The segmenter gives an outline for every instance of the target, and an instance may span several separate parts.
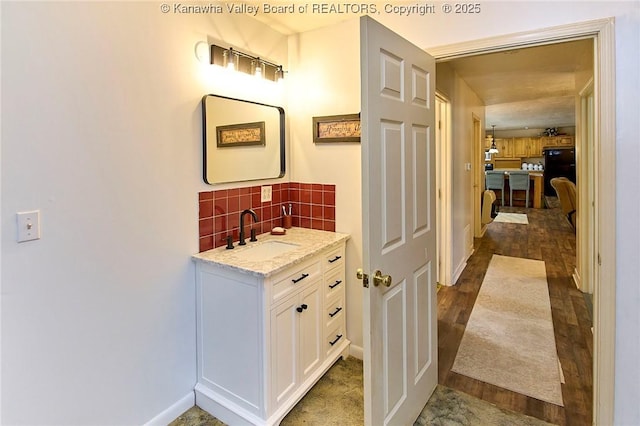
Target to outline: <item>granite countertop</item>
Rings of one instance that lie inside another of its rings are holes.
[[[262,277],[267,277],[277,273],[290,266],[304,261],[326,248],[337,246],[349,238],[348,234],[300,228],[291,228],[286,230],[286,235],[273,235],[266,233],[257,236],[258,242],[249,242],[247,237],[247,246],[240,246],[234,241],[235,248],[227,250],[224,246],[193,255],[192,259],[196,262],[200,262],[217,266],[227,269]],[[243,252],[269,241],[278,241],[298,245],[298,246],[285,253],[266,260],[251,260],[243,256]]]

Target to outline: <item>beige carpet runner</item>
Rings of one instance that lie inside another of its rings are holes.
[[[544,401],[563,406],[561,387],[561,373],[556,349],[546,274],[544,262],[535,260],[493,255],[464,333],[452,370],[460,374]]]

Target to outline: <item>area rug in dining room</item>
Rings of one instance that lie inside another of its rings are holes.
[[[526,214],[518,213],[511,213],[499,212],[497,216],[494,218],[494,222],[512,223],[521,224],[528,224],[528,218]]]
[[[493,255],[468,322],[452,368],[454,372],[544,401],[563,406],[561,386],[562,374],[557,355],[544,261]]]

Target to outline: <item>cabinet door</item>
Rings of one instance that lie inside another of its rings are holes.
[[[572,136],[560,136],[556,138],[557,140],[557,145],[560,146],[573,146],[574,144],[574,137]]]
[[[495,154],[495,158],[513,158],[513,147],[510,139],[506,138],[496,138],[495,142],[499,153]]]
[[[323,309],[323,305],[322,301],[323,293],[320,284],[315,284],[302,291],[300,298],[300,308],[304,308],[298,315],[300,323],[299,328],[299,352],[300,370],[301,376],[300,381],[303,382],[318,366],[322,360],[322,353],[321,349],[322,339],[322,327],[321,317]]]
[[[485,143],[484,145],[486,150],[490,149],[493,139],[491,136],[487,136],[485,139]]]
[[[546,147],[547,147],[557,146],[557,141],[555,137],[545,136],[543,137],[541,137],[542,145],[543,143],[543,148]]]
[[[543,154],[542,150],[543,146],[542,138],[540,137],[532,137],[531,139],[530,137],[529,152],[529,156],[532,157],[541,157]]]
[[[271,337],[270,341],[271,369],[271,392],[273,408],[277,408],[298,386],[297,376],[297,355],[299,343],[298,336],[299,314],[296,309],[299,305],[299,294],[287,299],[272,309],[271,314]]]
[[[521,158],[528,157],[529,155],[529,145],[530,141],[529,138],[520,138],[513,138],[513,156]]]

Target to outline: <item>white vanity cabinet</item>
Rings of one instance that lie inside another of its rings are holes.
[[[255,269],[245,260],[240,268],[233,265],[233,258],[243,259],[241,249],[234,253],[227,253],[217,250],[193,256],[196,260],[198,375],[196,387],[196,404],[227,424],[277,425],[282,419],[337,359],[348,354],[349,344],[345,332],[345,282],[344,259],[346,235],[293,228],[288,241],[298,241],[300,249],[281,255],[287,259],[260,263]],[[326,237],[330,243],[322,245],[319,239],[305,252],[305,236]]]
[[[274,285],[275,287],[292,283],[296,280],[310,280],[291,295],[279,303],[274,303],[271,308],[270,344],[271,364],[271,402],[274,407],[280,406],[285,401],[298,389],[298,385],[317,369],[322,359],[321,352],[321,345],[323,334],[321,315],[323,307],[323,298],[321,284],[321,276],[312,275],[314,270],[320,270],[320,261],[314,260],[311,264]]]

